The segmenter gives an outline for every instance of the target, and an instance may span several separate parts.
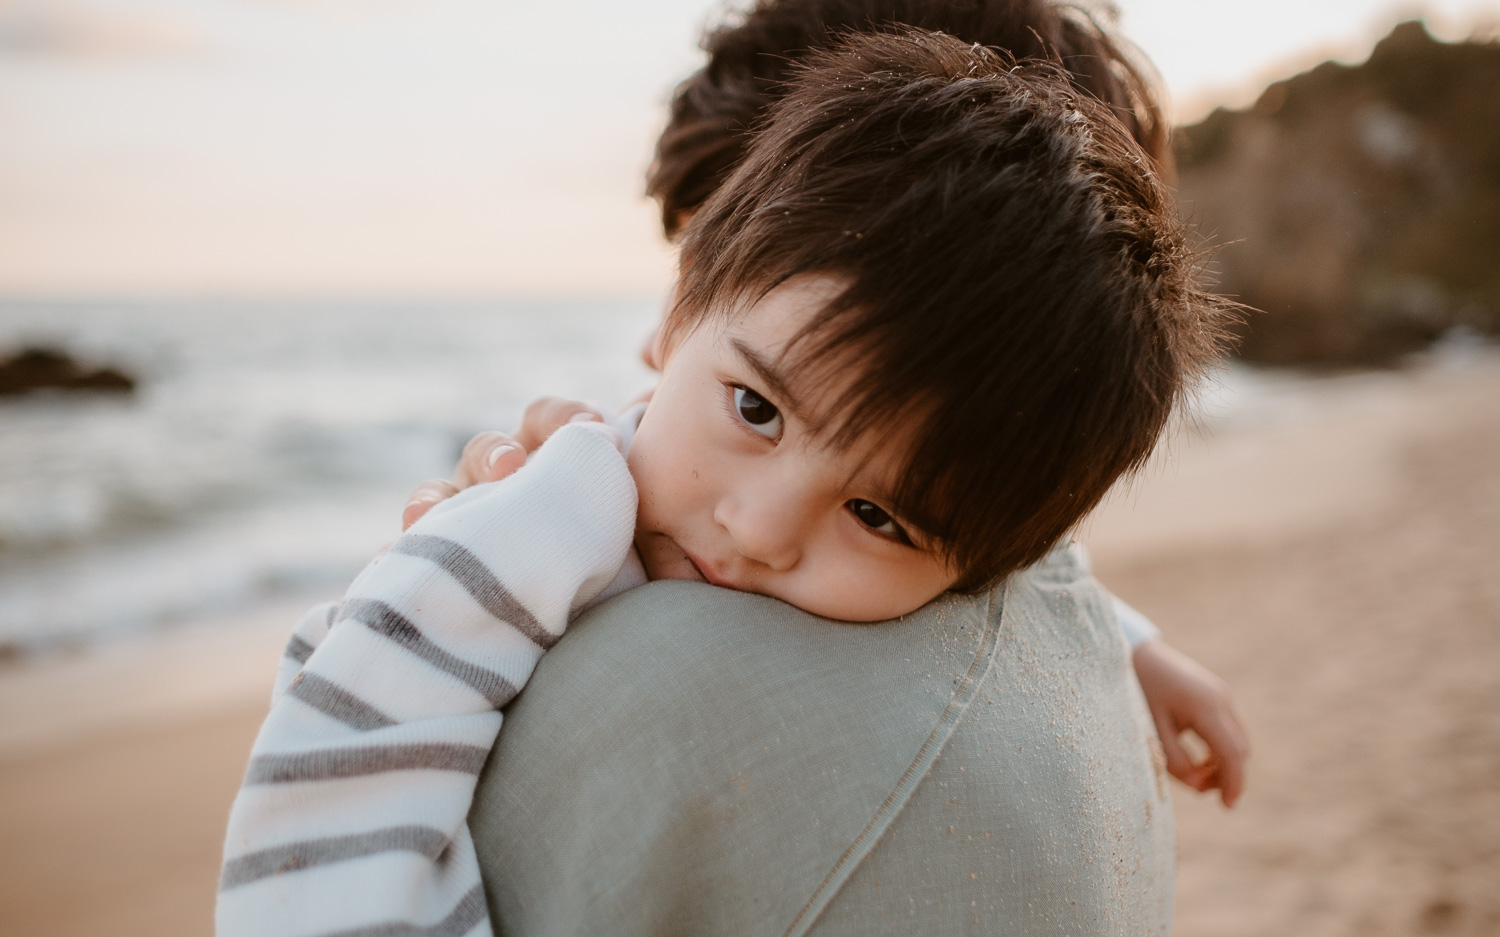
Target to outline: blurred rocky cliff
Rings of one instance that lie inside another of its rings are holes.
[[[1246,324],[1240,354],[1252,362],[1282,365],[1352,365],[1389,363],[1453,328],[1500,336],[1500,42],[1441,43],[1415,21],[1400,25],[1376,46],[1367,63],[1350,67],[1331,62],[1272,85],[1248,111],[1216,110],[1200,123],[1176,131],[1180,195],[1186,217],[1219,246],[1212,266],[1221,291],[1257,309]]]

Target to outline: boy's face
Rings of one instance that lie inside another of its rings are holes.
[[[726,323],[709,323],[693,329],[667,352],[662,377],[630,448],[629,463],[640,493],[636,543],[651,579],[690,579],[771,596],[820,616],[851,621],[879,621],[912,612],[952,586],[958,575],[934,550],[890,512],[890,498],[905,458],[901,432],[860,440],[846,450],[835,449],[810,428],[846,386],[821,387],[784,369],[780,359],[785,344],[836,292],[840,284],[826,276],[805,276],[783,283],[747,312]]]

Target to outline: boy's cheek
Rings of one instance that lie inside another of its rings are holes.
[[[651,506],[664,513],[673,513],[673,506],[692,500],[695,492],[701,490],[704,476],[698,467],[699,460],[689,448],[662,439],[654,432],[649,433],[642,430],[630,448],[627,458],[627,466],[638,488],[643,516]]]
[[[956,580],[944,566],[925,559],[896,564],[872,563],[867,559],[850,558],[834,567],[808,568],[795,584],[796,594],[777,597],[822,616],[855,623],[872,623],[891,620],[914,612],[947,593]]]

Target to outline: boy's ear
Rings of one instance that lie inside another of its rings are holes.
[[[663,364],[663,326],[659,323],[648,336],[640,351],[640,357],[644,364],[653,371],[661,372]]]

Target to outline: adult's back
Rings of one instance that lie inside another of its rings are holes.
[[[1173,880],[1173,825],[1150,724],[1104,596],[1064,550],[984,596],[943,599],[899,621],[871,626],[831,623],[771,600],[690,583],[657,582],[612,600],[576,622],[511,709],[470,815],[497,931],[508,935],[619,934],[1149,934],[1169,931]]]

